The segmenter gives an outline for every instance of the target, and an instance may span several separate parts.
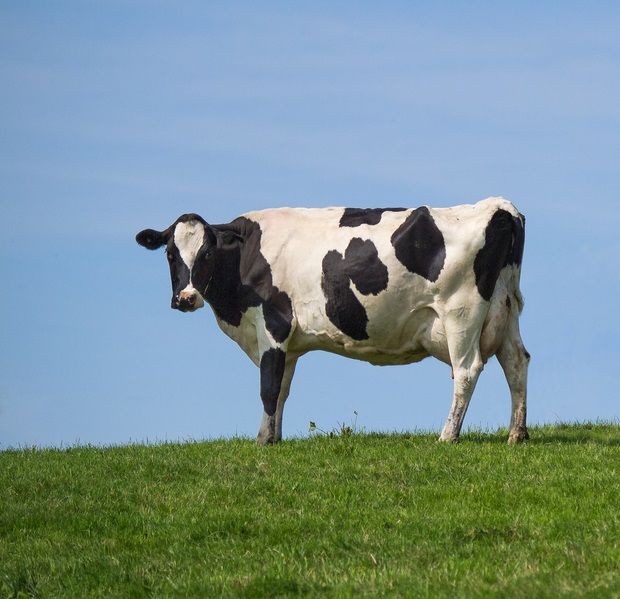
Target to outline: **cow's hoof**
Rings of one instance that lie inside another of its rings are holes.
[[[256,443],[259,445],[263,446],[268,445],[272,445],[276,443],[275,439],[273,435],[263,435],[259,434],[256,439]]]
[[[509,435],[508,442],[510,444],[517,444],[529,439],[529,434],[527,428],[523,427],[511,431]]]

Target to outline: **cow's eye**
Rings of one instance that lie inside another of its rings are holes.
[[[173,254],[171,252],[167,252],[167,258],[169,262],[172,262],[174,258]]]

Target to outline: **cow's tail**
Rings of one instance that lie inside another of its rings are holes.
[[[511,225],[512,237],[511,249],[506,263],[511,266],[511,270],[510,285],[513,296],[518,306],[518,311],[520,314],[524,306],[524,299],[520,289],[521,266],[523,257],[525,238],[525,216],[517,211],[515,207],[512,205],[513,210],[511,210],[512,221]]]

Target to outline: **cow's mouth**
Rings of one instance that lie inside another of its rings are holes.
[[[173,298],[171,303],[171,307],[182,312],[193,312],[203,307],[204,302],[200,296],[198,294],[190,296],[178,297]]]

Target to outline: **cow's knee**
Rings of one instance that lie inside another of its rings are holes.
[[[478,378],[484,366],[483,362],[479,356],[475,356],[470,360],[465,361],[457,365],[453,365],[454,390],[452,404],[446,422],[439,438],[439,441],[451,443],[456,443],[459,438],[460,432],[470,399],[476,384]]]
[[[460,394],[466,397],[472,393],[480,374],[484,368],[484,364],[481,358],[477,357],[467,366],[453,367],[453,374],[455,393]]]

